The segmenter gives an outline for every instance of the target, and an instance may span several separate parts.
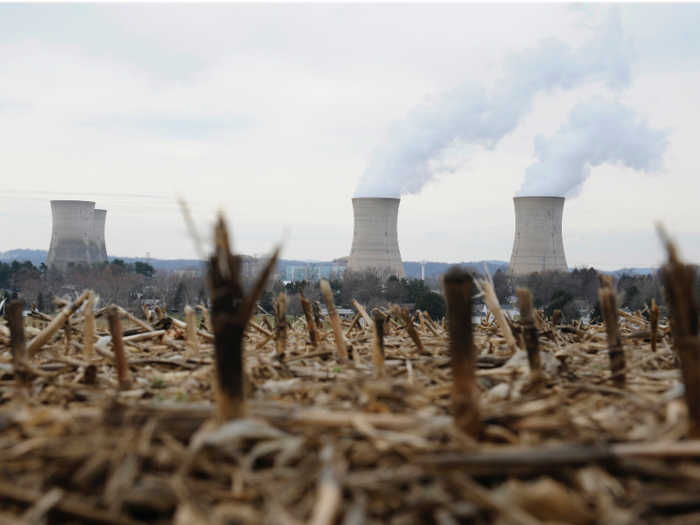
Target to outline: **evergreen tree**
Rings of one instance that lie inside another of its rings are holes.
[[[151,265],[143,262],[138,261],[134,263],[134,269],[135,273],[141,274],[147,276],[145,277],[151,278],[155,272],[155,268]]]
[[[181,310],[184,307],[186,299],[186,293],[187,291],[185,283],[180,282],[177,287],[174,295],[173,302],[174,307]]]
[[[259,303],[262,308],[268,313],[272,313],[274,308],[273,301],[273,294],[270,290],[266,290],[262,292],[261,297]]]
[[[625,293],[622,305],[627,307],[633,311],[642,309],[641,294],[639,290],[636,286],[632,285],[627,290]]]
[[[432,319],[437,320],[445,316],[446,308],[446,304],[442,295],[431,291],[427,291],[418,296],[415,302],[415,306],[416,310],[420,310],[428,313]]]
[[[566,319],[574,319],[577,313],[573,303],[574,303],[574,296],[566,290],[560,289],[553,294],[547,306],[544,311],[544,314],[548,317],[552,317],[554,310],[560,310]]]
[[[415,279],[408,282],[406,286],[407,292],[406,301],[409,303],[415,303],[420,295],[431,291],[428,285],[421,279]]]

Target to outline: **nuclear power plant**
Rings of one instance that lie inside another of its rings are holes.
[[[52,236],[46,262],[46,266],[63,266],[68,263],[83,264],[89,264],[108,261],[104,236],[106,216],[106,210],[95,210],[95,202],[71,200],[58,200],[51,201],[52,215]]]
[[[568,271],[564,250],[562,232],[563,210],[565,198],[561,197],[514,197],[515,213],[515,235],[512,253],[508,270],[508,274],[525,274],[550,270]]]
[[[398,244],[397,224],[400,199],[392,198],[353,198],[354,226],[353,241],[351,251],[346,269],[355,271],[367,268],[390,268],[393,274],[399,277],[405,277],[405,273]]]

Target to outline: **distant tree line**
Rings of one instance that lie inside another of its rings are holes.
[[[8,291],[18,291],[22,284],[26,279],[34,277],[36,278],[40,277],[40,270],[29,261],[21,262],[15,260],[10,263],[0,262],[0,289]]]
[[[144,262],[127,263],[121,259],[114,259],[109,262],[89,265],[68,263],[65,267],[47,266],[42,263],[38,269],[29,261],[24,262],[0,263],[0,297],[21,298],[27,306],[34,304],[41,311],[51,312],[57,308],[53,300],[60,292],[74,299],[85,289],[93,289],[100,298],[100,304],[116,304],[140,314],[141,306],[146,299],[156,302],[170,310],[181,310],[185,304],[197,304],[208,300],[205,279],[201,269],[196,268],[169,273],[165,271],[156,271],[152,265]]]
[[[59,292],[77,295],[85,289],[93,289],[100,297],[102,305],[112,303],[134,310],[140,316],[140,305],[146,300],[162,305],[171,311],[182,310],[186,304],[209,304],[205,275],[200,267],[172,272],[157,271],[150,264],[143,262],[127,263],[121,259],[91,265],[73,264],[60,268],[43,264],[37,267],[29,261],[0,262],[0,297],[19,297],[28,305],[35,304],[40,311],[55,311],[54,298]],[[549,271],[513,276],[499,270],[493,275],[494,288],[501,304],[517,304],[516,289],[522,287],[532,290],[534,305],[549,317],[559,309],[568,323],[589,315],[592,320],[602,317],[598,300],[599,271],[593,268],[578,268],[569,272]],[[358,271],[347,270],[342,279],[332,279],[330,283],[337,307],[354,309],[353,298],[368,310],[393,304],[412,304],[415,309],[427,312],[434,319],[441,319],[446,313],[439,280],[435,278],[422,279],[408,279],[394,275],[387,269],[369,269]],[[635,274],[632,270],[624,269],[614,275],[621,306],[647,315],[645,309],[654,299],[665,315],[662,274]],[[273,302],[282,291],[288,295],[288,315],[301,317],[300,291],[311,301],[323,302],[318,281],[303,280],[285,283],[272,276],[267,284],[260,301],[261,307],[271,314]],[[700,267],[694,266],[696,299],[700,305]],[[244,276],[244,286],[250,286],[255,275]],[[263,266],[268,258],[261,256],[254,267]],[[483,277],[476,269],[469,267],[468,271],[476,277]]]
[[[445,302],[439,290],[439,283],[437,279],[422,280],[418,279],[411,280],[394,275],[387,269],[370,268],[360,271],[346,270],[342,279],[333,279],[329,281],[337,307],[357,310],[352,302],[353,298],[369,312],[378,307],[387,307],[391,304],[413,304],[415,308],[429,313],[432,318],[439,319],[445,315]],[[263,293],[260,302],[262,308],[271,313],[273,308],[273,302],[281,292],[286,292],[288,296],[287,314],[293,316],[303,316],[300,300],[300,290],[309,301],[322,301],[319,281],[302,280],[285,283],[273,279]]]
[[[600,304],[598,300],[599,280],[599,271],[593,268],[578,268],[568,272],[555,271],[535,272],[527,275],[511,276],[498,272],[494,275],[494,283],[500,302],[514,301],[517,288],[521,287],[531,289],[535,307],[540,308],[547,317],[551,317],[555,310],[560,310],[567,321],[575,321],[589,315],[591,322],[601,318]],[[648,316],[645,310],[653,298],[659,306],[664,306],[662,291],[663,282],[660,274],[635,274],[632,270],[624,269],[615,273],[616,287],[620,300],[620,306],[629,308],[633,312],[639,311]],[[700,289],[696,286],[696,297],[700,302]],[[699,268],[695,266],[696,282],[698,282]]]

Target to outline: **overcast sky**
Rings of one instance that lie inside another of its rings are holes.
[[[327,260],[349,254],[352,238],[352,198],[374,151],[385,141],[391,125],[421,104],[429,106],[454,87],[475,81],[491,87],[502,78],[511,58],[554,38],[576,50],[610,14],[605,5],[521,4],[383,4],[102,5],[0,4],[0,252],[17,248],[48,249],[51,231],[50,199],[93,200],[108,211],[105,236],[109,255],[187,258],[196,256],[175,200],[181,193],[189,203],[201,232],[208,236],[217,209],[224,209],[233,226],[235,250],[246,254],[262,253],[284,239],[283,257]],[[574,88],[537,93],[530,111],[491,149],[456,142],[447,153],[452,172],[438,174],[416,194],[403,196],[399,214],[399,242],[403,259],[453,262],[484,259],[509,260],[513,241],[514,219],[512,199],[536,159],[535,136],[551,136],[565,125],[573,108],[597,95],[624,105],[652,128],[668,133],[662,168],[649,175],[614,163],[595,166],[575,197],[567,199],[564,212],[564,243],[569,267],[589,265],[604,269],[658,265],[663,256],[653,226],[660,219],[680,242],[683,257],[700,262],[700,4],[618,4],[622,28],[632,47],[629,85],[613,91],[603,82],[586,82]]]

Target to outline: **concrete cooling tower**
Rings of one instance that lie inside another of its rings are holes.
[[[515,238],[508,273],[515,274],[524,274],[549,270],[568,271],[564,250],[562,233],[563,210],[565,198],[561,197],[515,197],[514,201],[515,211]]]
[[[354,215],[354,230],[352,247],[348,262],[347,269],[356,271],[372,267],[380,269],[389,267],[393,274],[399,277],[406,277],[398,245],[397,224],[400,199],[390,198],[352,198]]]
[[[68,263],[83,264],[89,264],[107,261],[106,250],[103,256],[101,252],[105,245],[104,240],[104,226],[106,211],[98,210],[98,224],[95,224],[95,202],[85,201],[65,200],[67,201],[51,201],[52,215],[52,235],[46,265],[62,266]]]
[[[94,244],[97,248],[92,256],[94,261],[102,262],[106,262],[108,259],[105,240],[105,226],[107,210],[95,209],[94,214],[93,230]]]

